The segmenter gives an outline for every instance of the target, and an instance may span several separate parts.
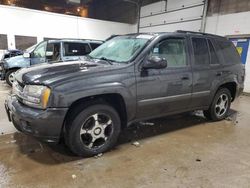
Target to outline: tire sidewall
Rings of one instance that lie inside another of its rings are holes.
[[[9,70],[6,74],[6,81],[8,85],[12,86],[12,84],[9,79],[9,77],[12,73],[17,71],[17,69],[12,69],[14,70]]]
[[[75,118],[72,122],[69,129],[67,130],[69,131],[67,135],[68,137],[68,144],[73,153],[74,153],[80,156],[85,156],[87,157],[95,155],[106,151],[112,148],[115,144],[117,140],[120,133],[121,128],[121,124],[119,116],[117,112],[111,106],[105,105],[103,105],[99,104],[101,105],[96,105],[90,106],[80,112]],[[87,118],[96,113],[104,113],[110,116],[111,119],[113,123],[113,129],[112,133],[106,142],[102,147],[95,149],[90,149],[83,144],[80,137],[80,132],[82,125]]]

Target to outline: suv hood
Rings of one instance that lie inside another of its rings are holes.
[[[76,61],[74,62],[66,62],[49,64],[45,64],[22,69],[17,72],[15,77],[16,79],[19,83],[28,84],[38,84],[49,85],[56,82],[61,81],[72,78],[76,78],[76,77],[84,75],[91,72],[99,72],[102,68],[106,67],[110,67],[110,66],[103,64],[94,62],[82,61]]]
[[[19,55],[19,56],[12,57],[4,60],[4,61],[7,66],[8,67],[12,68],[13,67],[24,67],[24,65],[28,64],[26,65],[30,64],[30,59],[28,58],[24,58],[23,55]]]

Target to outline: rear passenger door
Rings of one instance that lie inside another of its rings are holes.
[[[193,80],[192,100],[191,104],[192,108],[198,108],[202,107],[207,106],[209,105],[210,89],[211,88],[213,79],[215,79],[214,76],[212,69],[211,71],[210,63],[210,59],[209,48],[208,43],[206,38],[200,37],[191,37],[190,40],[191,40],[192,58]]]

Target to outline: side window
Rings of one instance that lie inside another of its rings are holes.
[[[48,61],[59,61],[60,59],[60,43],[48,43],[46,51],[46,57]]]
[[[102,44],[100,43],[90,43],[90,45],[92,49],[93,50],[100,46]]]
[[[33,52],[33,58],[45,58],[46,49],[47,43],[48,42],[44,42],[40,44],[39,44]]]
[[[194,53],[194,60],[195,65],[203,66],[204,65],[209,65],[209,60],[210,62],[208,50],[207,41],[205,38],[192,38],[192,42]]]
[[[228,41],[217,41],[218,46],[221,53],[222,53],[226,64],[232,64],[241,63],[241,60],[239,54],[236,49],[232,42]]]
[[[186,52],[185,47],[185,39],[181,38],[174,38],[172,39],[167,39],[157,44],[150,53],[150,56],[155,56],[166,59],[168,63],[168,67],[182,67],[187,66]]]
[[[209,39],[208,42],[210,53],[210,59],[211,57],[210,62],[212,64],[219,64],[219,60],[217,56],[216,52],[212,43]]]
[[[83,56],[88,54],[92,51],[91,50],[88,44],[86,43],[79,43],[69,42],[65,42],[64,45],[64,55],[67,56]]]

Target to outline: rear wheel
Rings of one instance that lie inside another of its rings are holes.
[[[11,69],[13,70],[9,70],[6,74],[6,81],[11,87],[14,81],[14,77],[17,70],[18,69]]]
[[[205,117],[208,119],[215,121],[218,121],[224,119],[227,115],[231,105],[231,95],[230,91],[226,88],[222,88],[218,90],[215,96],[209,109],[203,112]]]
[[[118,138],[120,132],[121,126],[120,118],[118,114],[113,107],[103,104],[93,105],[88,107],[84,109],[75,116],[69,125],[67,125],[65,137],[66,142],[71,151],[76,154],[80,156],[89,157],[106,151],[112,148],[115,144]]]

